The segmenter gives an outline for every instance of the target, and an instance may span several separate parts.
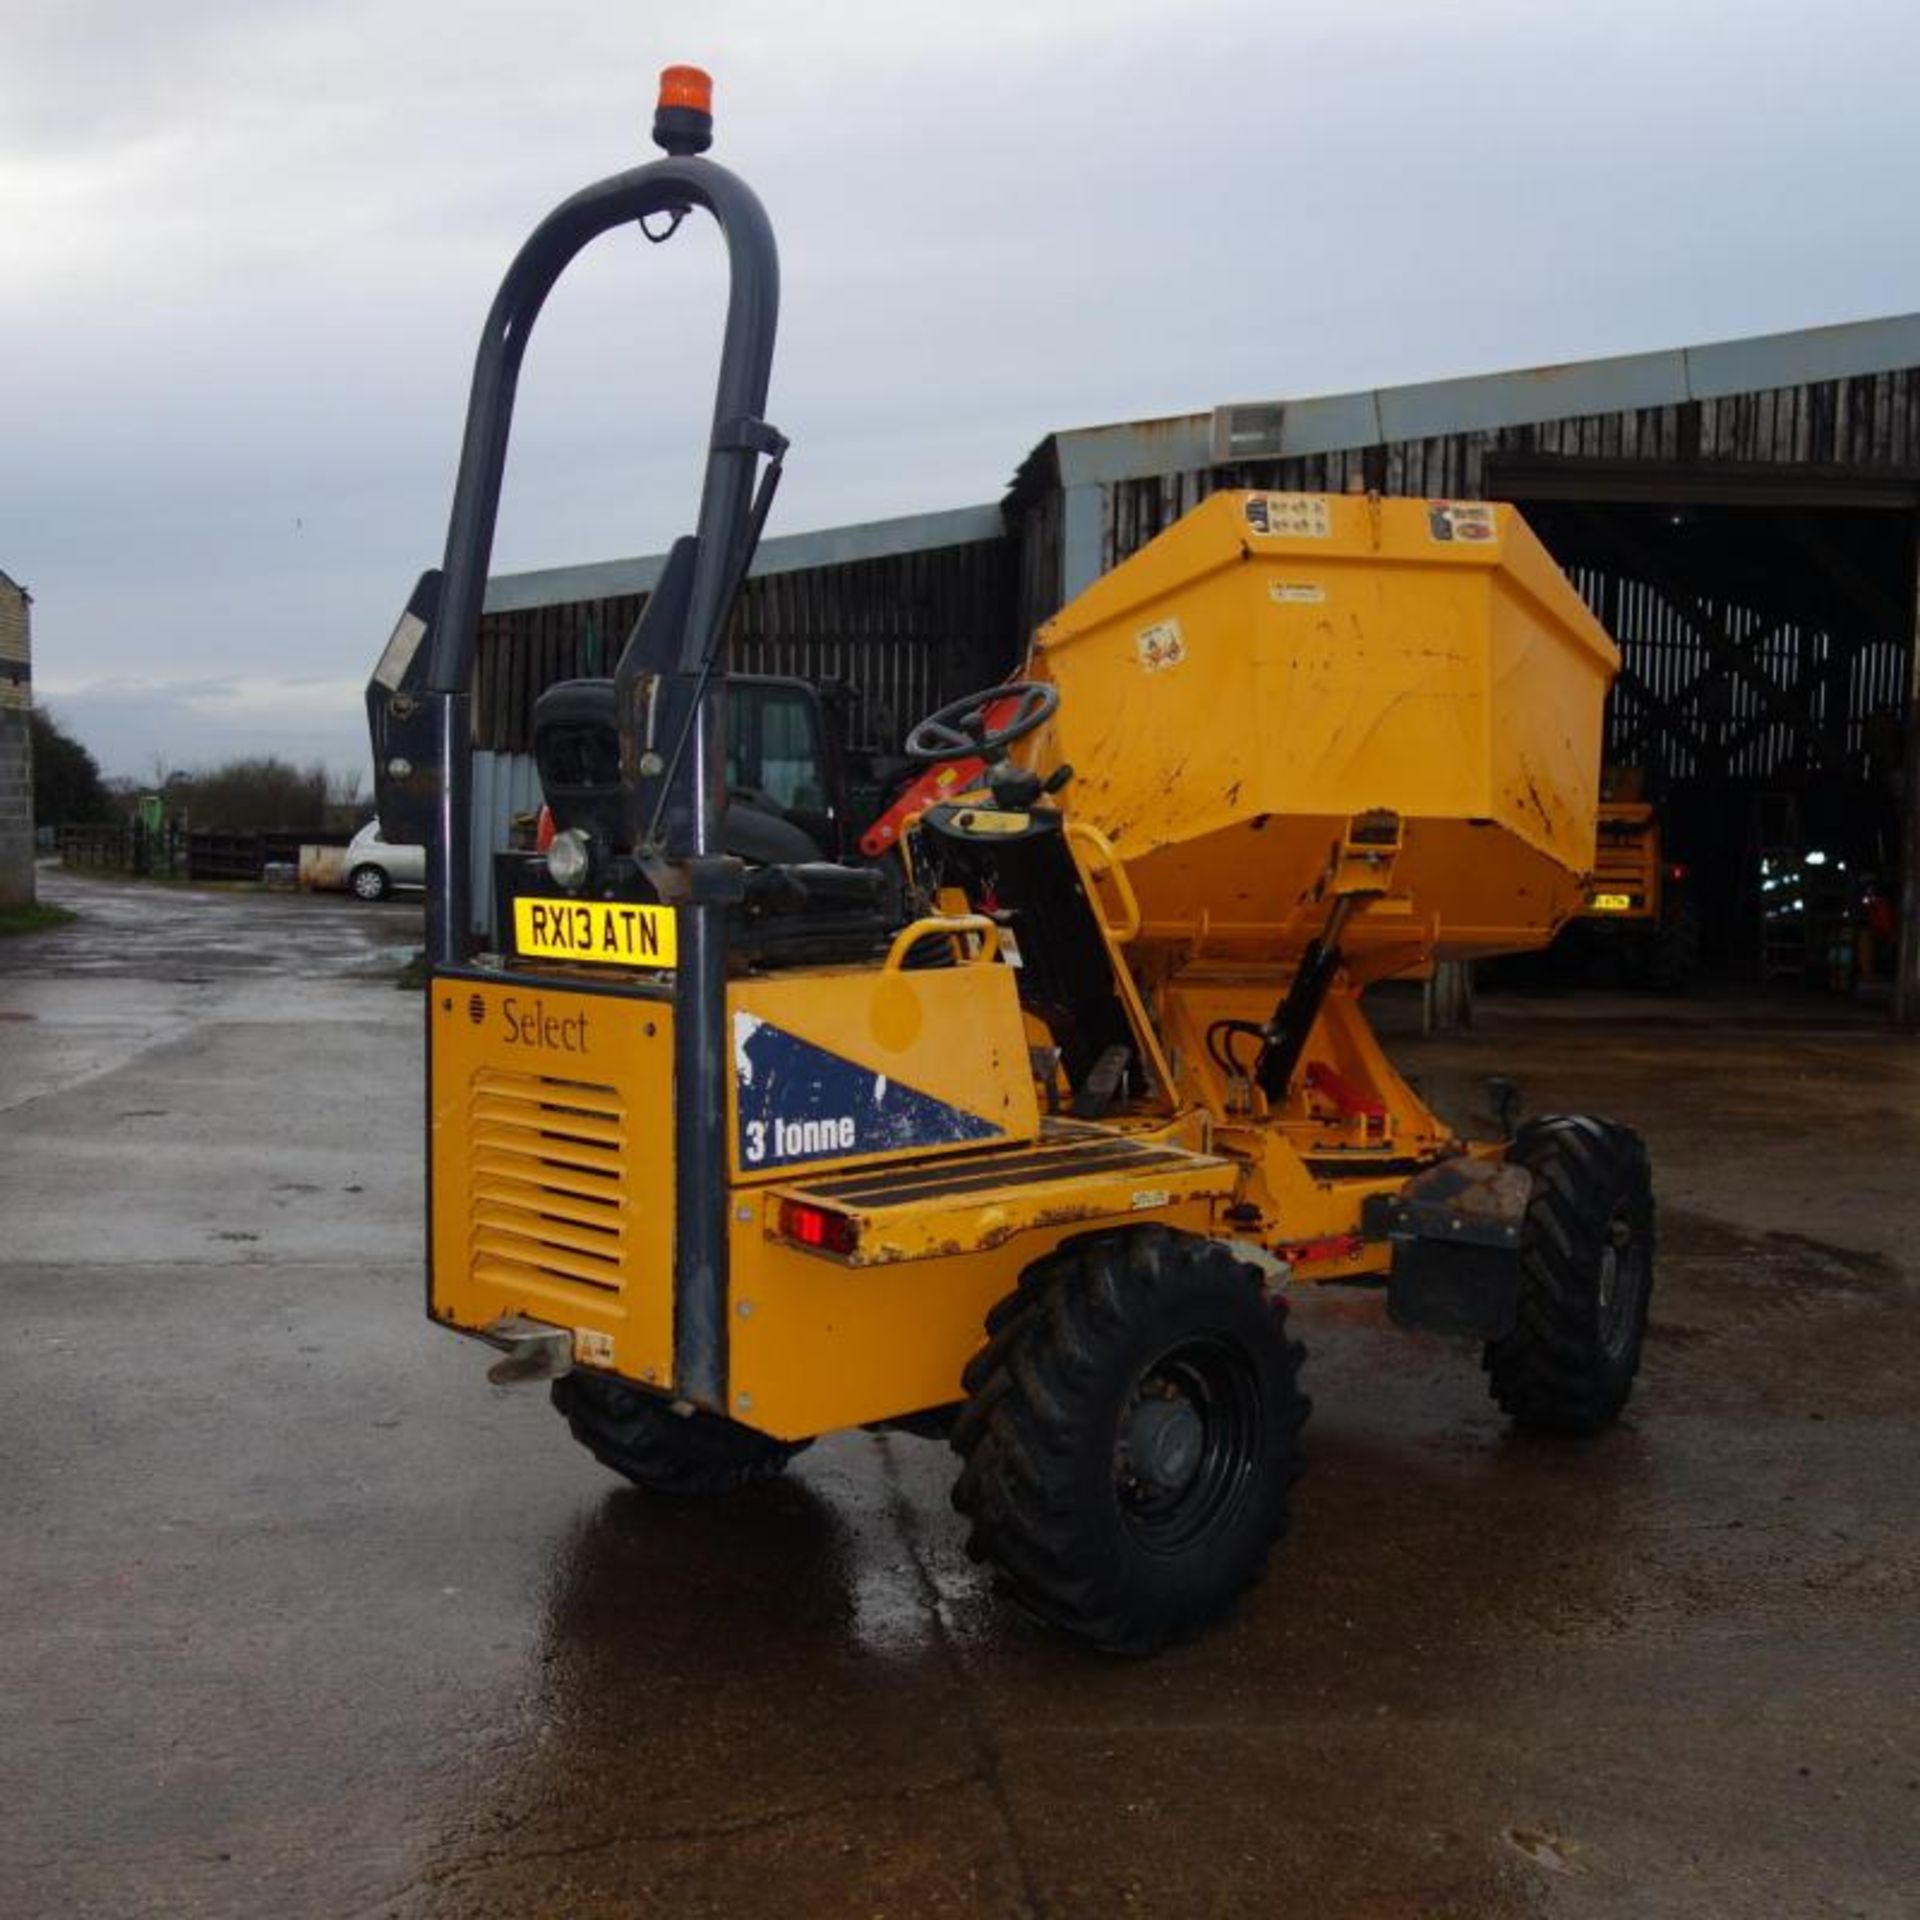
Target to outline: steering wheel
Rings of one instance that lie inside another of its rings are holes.
[[[1059,708],[1059,689],[1049,683],[1016,681],[954,700],[919,722],[908,735],[901,750],[908,760],[927,765],[974,757],[995,761],[1008,747],[1046,723]],[[989,714],[1009,701],[1015,703],[1011,714],[996,724],[990,724]]]

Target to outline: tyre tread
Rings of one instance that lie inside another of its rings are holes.
[[[1653,1210],[1647,1154],[1639,1135],[1628,1128],[1583,1114],[1535,1119],[1520,1130],[1507,1155],[1533,1175],[1533,1189],[1523,1229],[1521,1298],[1515,1326],[1505,1337],[1485,1344],[1483,1363],[1495,1403],[1520,1424],[1576,1433],[1593,1433],[1614,1421],[1631,1392],[1645,1326],[1645,1299],[1624,1362],[1609,1362],[1602,1346],[1593,1298],[1605,1239],[1622,1205],[1632,1213],[1650,1267],[1654,1243]]]
[[[677,1414],[668,1403],[620,1382],[576,1370],[552,1382],[550,1397],[575,1439],[603,1465],[649,1491],[684,1497],[712,1497],[776,1478],[809,1442],[784,1443],[711,1413]]]
[[[1157,1226],[1084,1235],[1066,1241],[1023,1273],[1018,1288],[987,1315],[987,1342],[965,1370],[970,1399],[950,1434],[963,1466],[952,1499],[969,1523],[968,1553],[997,1567],[1029,1612],[1112,1651],[1144,1654],[1197,1633],[1226,1611],[1259,1575],[1270,1546],[1285,1530],[1287,1495],[1301,1468],[1298,1440],[1311,1403],[1297,1386],[1304,1348],[1286,1338],[1282,1303],[1267,1304],[1259,1271],[1211,1241]],[[1272,1313],[1279,1390],[1269,1407],[1275,1467],[1258,1491],[1264,1507],[1249,1523],[1253,1551],[1243,1539],[1212,1581],[1146,1608],[1104,1533],[1111,1519],[1087,1510],[1077,1475],[1088,1400],[1111,1353],[1141,1316],[1176,1311],[1184,1294],[1203,1300],[1233,1295],[1238,1289]]]

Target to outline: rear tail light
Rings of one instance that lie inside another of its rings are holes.
[[[1683,882],[1689,878],[1689,868],[1685,863],[1676,862],[1668,864],[1665,870],[1666,878],[1674,882]]]
[[[842,1256],[851,1256],[858,1247],[858,1221],[851,1216],[801,1201],[787,1200],[781,1203],[778,1218],[778,1230],[782,1236],[811,1249]]]

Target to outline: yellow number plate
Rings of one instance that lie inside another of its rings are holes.
[[[515,947],[522,956],[612,965],[672,968],[677,963],[676,918],[670,908],[619,902],[516,898],[514,905]]]
[[[1630,894],[1610,892],[1594,893],[1590,903],[1592,910],[1600,912],[1622,912],[1631,911],[1632,901]]]

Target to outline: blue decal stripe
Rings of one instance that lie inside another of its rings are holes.
[[[734,1056],[738,1117],[738,1157],[743,1168],[758,1169],[851,1155],[895,1152],[997,1138],[1003,1130],[980,1117],[860,1065],[738,1010],[734,1017]]]

